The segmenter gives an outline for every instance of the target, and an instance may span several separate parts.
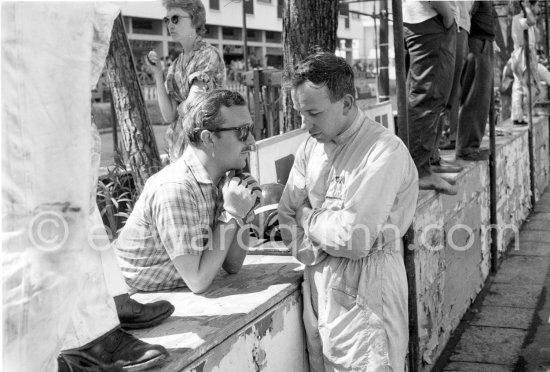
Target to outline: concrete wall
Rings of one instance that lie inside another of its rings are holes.
[[[419,328],[420,348],[424,370],[429,371],[443,350],[452,333],[483,286],[490,272],[491,253],[489,169],[487,162],[461,162],[466,168],[456,176],[459,192],[457,196],[445,196],[431,192],[421,192],[413,226],[415,234],[414,250]],[[499,240],[499,257],[503,254],[505,249],[516,234],[528,215],[531,207],[530,196],[528,133],[526,128],[514,128],[510,126],[505,128],[507,135],[498,138],[496,155],[497,163],[497,204],[498,226],[502,234]],[[535,138],[536,198],[540,196],[549,181],[548,122],[546,117],[538,117],[534,128]]]
[[[188,366],[185,370],[195,372],[218,372],[231,371],[248,372],[263,371],[267,372],[294,371],[308,371],[308,365],[302,321],[302,305],[301,292],[297,290],[269,311],[214,348],[209,351],[202,357]]]

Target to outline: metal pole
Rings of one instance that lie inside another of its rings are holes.
[[[377,91],[377,97],[378,97],[380,93],[379,88],[380,71],[379,66],[379,35],[377,26],[376,1],[375,1],[373,5],[373,14],[374,28],[375,34],[374,32],[375,40],[375,59],[376,57],[375,63],[376,71]]]
[[[245,74],[248,70],[248,62],[247,41],[247,33],[246,14],[245,5],[246,1],[252,1],[250,0],[242,0],[242,6],[243,28],[243,51]],[[246,85],[246,88],[247,100],[249,111],[250,109],[250,90],[248,85]],[[254,107],[254,111],[255,110],[259,108]]]
[[[378,102],[388,101],[390,99],[389,88],[389,55],[388,50],[389,46],[388,41],[388,9],[387,0],[381,0],[380,19],[379,39],[380,55],[380,69],[378,81],[379,92],[378,97]]]
[[[524,30],[524,48],[527,76],[528,98],[528,141],[530,178],[531,202],[531,208],[534,208],[536,199],[535,194],[536,187],[535,182],[535,165],[534,148],[532,104],[532,75],[530,57],[530,50],[528,30]]]
[[[545,46],[544,44],[545,50],[545,56],[547,60],[549,57],[549,31],[548,26],[549,28],[548,9],[548,0],[545,0],[544,4],[545,8],[544,7],[545,21]]]
[[[497,203],[497,186],[496,163],[496,144],[495,115],[494,92],[494,79],[492,79],[491,96],[489,116],[489,142],[490,150],[489,161],[490,183],[490,215],[491,235],[491,272],[496,273],[498,266],[498,228],[495,228],[498,226]],[[491,48],[491,60],[494,61],[494,52]]]
[[[402,0],[392,0],[393,26],[397,95],[397,102],[398,112],[397,121],[398,135],[409,148],[409,138],[407,104],[406,73],[405,66],[405,52],[403,28],[402,13]],[[415,253],[413,249],[409,249],[409,245],[414,242],[414,231],[412,225],[408,230],[403,239],[404,247],[404,259],[408,284],[408,302],[409,324],[409,372],[420,372],[422,360],[420,353],[420,344],[418,328],[418,317],[416,276]]]

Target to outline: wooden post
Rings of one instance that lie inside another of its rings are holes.
[[[109,51],[105,65],[111,91],[111,97],[115,110],[118,123],[120,127],[124,146],[132,172],[138,193],[140,193],[147,179],[161,168],[161,162],[153,131],[146,108],[138,77],[135,69],[130,47],[125,32],[122,16],[120,15],[114,20]]]

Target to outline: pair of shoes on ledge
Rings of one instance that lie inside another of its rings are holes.
[[[435,174],[429,174],[431,175],[424,176],[419,178],[419,190],[434,190],[440,193],[448,195],[456,195],[458,192],[457,186],[444,179],[440,176]]]
[[[130,297],[129,294],[123,294],[114,297],[117,312],[122,328],[127,329],[138,329],[150,327],[160,324],[163,320],[167,318],[174,312],[175,308],[170,302],[162,300],[147,304],[141,304]]]
[[[513,120],[513,124],[516,125],[528,125],[528,122],[522,119],[523,120]]]
[[[486,148],[481,148],[469,153],[461,155],[457,155],[457,158],[468,161],[484,161],[489,160],[490,150]]]
[[[71,371],[140,371],[152,367],[167,357],[168,353],[166,349],[160,345],[154,345],[146,343],[136,338],[119,327],[117,327],[89,343],[81,347],[62,351],[59,361],[60,370]]]
[[[462,171],[463,167],[458,164],[454,162],[444,160],[440,158],[439,159],[439,160],[431,164],[431,171],[435,173],[457,173],[461,171]]]

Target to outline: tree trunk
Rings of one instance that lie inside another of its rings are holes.
[[[334,53],[337,43],[338,11],[338,0],[286,0],[283,18],[283,31],[282,38],[284,63],[282,97],[283,101],[284,127],[284,132],[301,127],[300,118],[293,109],[290,92],[290,79],[294,71],[294,66],[313,51],[313,47],[318,46]]]
[[[120,126],[125,151],[127,155],[127,160],[130,165],[138,193],[140,193],[147,179],[162,167],[158,150],[156,143],[137,74],[135,69],[130,47],[125,32],[122,16],[120,15],[114,20],[109,51],[106,61],[106,69],[117,119]]]

